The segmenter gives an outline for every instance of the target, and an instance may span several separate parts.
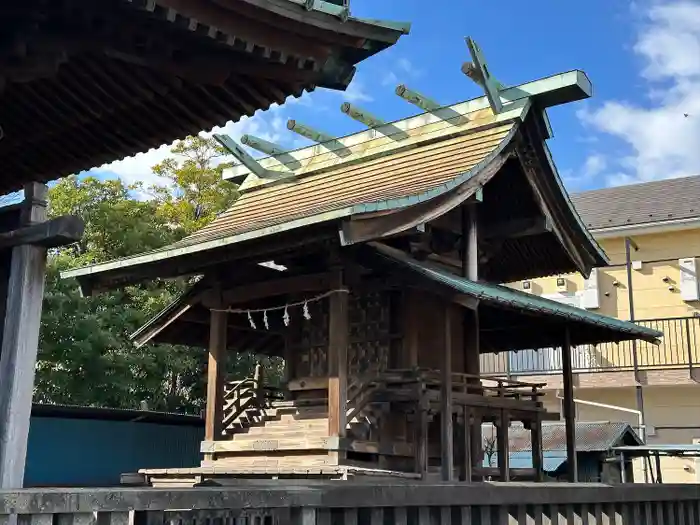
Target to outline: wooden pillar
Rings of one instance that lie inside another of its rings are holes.
[[[463,418],[464,422],[463,427],[463,440],[461,457],[463,462],[461,466],[462,470],[460,474],[460,481],[465,481],[469,482],[472,480],[473,470],[472,460],[471,427],[472,410],[466,406],[463,409]]]
[[[207,380],[207,392],[205,422],[205,441],[215,441],[221,438],[223,418],[223,388],[225,376],[225,359],[227,344],[227,322],[228,316],[227,312],[217,311],[212,310],[210,314],[210,325],[209,348]],[[213,455],[209,454],[206,459],[211,460]]]
[[[0,489],[15,489],[23,486],[26,455],[31,413],[34,382],[45,280],[46,248],[30,245],[22,245],[13,248],[6,297],[0,297],[6,304],[0,354]],[[47,188],[44,184],[33,183],[26,186],[21,221],[22,226],[46,221],[46,206]]]
[[[416,392],[418,401],[416,407],[414,427],[414,443],[415,465],[415,472],[419,473],[424,480],[428,470],[428,419],[429,401],[427,397],[424,385],[422,383],[418,383]]]
[[[404,366],[408,368],[418,367],[419,363],[419,343],[421,320],[419,305],[420,298],[419,293],[414,290],[406,289],[403,295],[403,329],[405,349],[402,353],[404,357],[402,361]]]
[[[330,296],[329,325],[328,372],[329,376],[328,391],[328,434],[332,437],[345,437],[347,422],[347,389],[348,345],[349,331],[348,304],[349,300],[348,293],[335,293]],[[338,270],[334,280],[334,289],[341,289],[344,285],[343,270]]]
[[[462,276],[474,281],[478,281],[478,226],[477,205],[475,201],[462,206],[462,233],[465,240],[462,244]],[[473,310],[465,310],[463,314],[463,345],[465,374],[480,376],[480,355],[479,316],[478,309]],[[469,452],[471,456],[470,462],[473,467],[481,467],[483,460],[483,450],[481,422],[481,417],[478,411],[473,411],[469,430],[471,435],[469,440],[471,448]],[[474,380],[469,383],[475,387],[479,387],[479,380]]]
[[[453,400],[452,377],[452,325],[451,318],[452,311],[449,305],[446,309],[444,317],[444,334],[443,353],[441,371],[441,467],[442,481],[453,481],[454,448],[453,427]]]
[[[544,477],[543,452],[542,447],[542,424],[541,417],[538,415],[531,423],[532,460],[535,473],[535,481],[539,482],[543,481]]]
[[[577,482],[578,476],[576,450],[575,421],[575,410],[573,386],[573,379],[571,349],[570,332],[568,325],[564,332],[564,340],[562,346],[563,394],[563,408],[565,424],[566,445],[567,453],[567,477],[569,482]]]
[[[499,419],[497,423],[497,447],[499,476],[499,480],[503,482],[509,481],[510,468],[509,465],[509,445],[508,438],[510,422],[510,418],[506,410],[501,410]]]

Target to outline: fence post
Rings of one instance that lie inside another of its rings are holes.
[[[319,522],[317,520],[318,514],[318,509],[311,507],[299,507],[294,514],[293,525],[315,525]]]
[[[693,349],[690,330],[690,318],[686,317],[685,321],[686,341],[688,357],[688,363],[689,371],[691,378],[693,375],[693,359],[694,361]]]

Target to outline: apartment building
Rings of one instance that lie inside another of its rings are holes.
[[[700,280],[700,176],[583,192],[571,196],[582,220],[610,258],[611,266],[595,270],[587,280],[579,275],[561,275],[509,284],[527,292],[656,328],[665,332],[663,343],[659,347],[641,342],[575,348],[573,359],[578,419],[584,421],[626,421],[637,428],[643,421],[648,443],[681,444],[700,443]],[[559,402],[557,392],[561,387],[561,357],[558,349],[544,349],[483,357],[482,370],[535,382],[547,383],[547,402],[554,410]],[[661,460],[666,482],[700,482],[700,462],[693,458],[671,458]],[[644,479],[640,466],[635,479]]]

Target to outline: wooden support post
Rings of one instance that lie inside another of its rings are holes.
[[[497,426],[497,446],[499,477],[499,481],[506,482],[510,480],[509,453],[509,445],[508,438],[510,422],[510,418],[506,410],[501,410]]]
[[[472,410],[468,407],[464,406],[464,413],[463,443],[462,458],[463,461],[462,470],[460,477],[460,481],[464,481],[471,482],[473,473],[471,434],[471,426]]]
[[[405,368],[417,368],[419,364],[419,340],[421,323],[419,307],[420,298],[415,290],[407,289],[403,295],[403,304],[404,308],[403,323],[403,327],[405,350],[403,353],[405,361]]]
[[[426,479],[428,468],[428,419],[429,401],[426,394],[424,385],[418,382],[417,389],[417,402],[414,426],[415,466],[415,471],[420,474],[422,479]]]
[[[441,469],[443,481],[453,481],[454,450],[453,431],[453,414],[452,363],[452,335],[451,310],[449,306],[446,309],[444,317],[444,343],[441,372]]]
[[[478,227],[477,202],[462,205],[462,229],[464,241],[462,245],[462,276],[474,281],[478,281]],[[478,309],[473,310],[465,310],[463,314],[463,341],[464,369],[465,373],[476,376],[480,376],[480,358],[479,315]],[[483,462],[483,450],[481,420],[479,412],[474,411],[470,427],[470,439],[471,449],[469,453],[471,457],[470,462],[473,467],[480,467]],[[480,380],[469,380],[468,384],[473,387],[479,387]]]
[[[531,424],[532,461],[535,472],[535,481],[540,482],[544,480],[543,450],[542,449],[542,421],[538,414]]]
[[[221,438],[223,418],[223,387],[225,376],[225,357],[227,345],[227,312],[212,310],[210,316],[210,331],[207,382],[207,392],[205,422],[205,441],[213,442]],[[213,460],[213,454],[208,454],[206,459]]]
[[[25,463],[30,422],[34,381],[45,279],[46,247],[21,245],[12,248],[11,262],[6,297],[0,297],[6,304],[0,354],[0,489],[14,489],[23,487]],[[47,188],[44,184],[32,183],[25,187],[25,199],[21,219],[22,227],[46,221],[46,206]]]
[[[569,482],[576,482],[578,478],[576,448],[575,423],[575,410],[573,386],[573,378],[570,333],[568,325],[564,332],[564,340],[562,346],[563,391],[563,408],[565,424],[566,445],[567,453],[567,477]]]
[[[347,378],[349,323],[348,314],[348,293],[335,293],[330,296],[329,321],[329,339],[328,362],[329,381],[328,386],[328,430],[329,436],[345,437],[347,422]],[[338,270],[334,278],[334,288],[338,289],[344,286],[343,270]]]

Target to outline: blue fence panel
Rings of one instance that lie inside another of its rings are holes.
[[[191,467],[198,466],[201,460],[200,443],[203,439],[204,429],[198,426],[175,425],[92,419],[79,419],[56,417],[32,417],[30,428],[24,486],[118,486],[121,473],[135,472],[142,468]]]

